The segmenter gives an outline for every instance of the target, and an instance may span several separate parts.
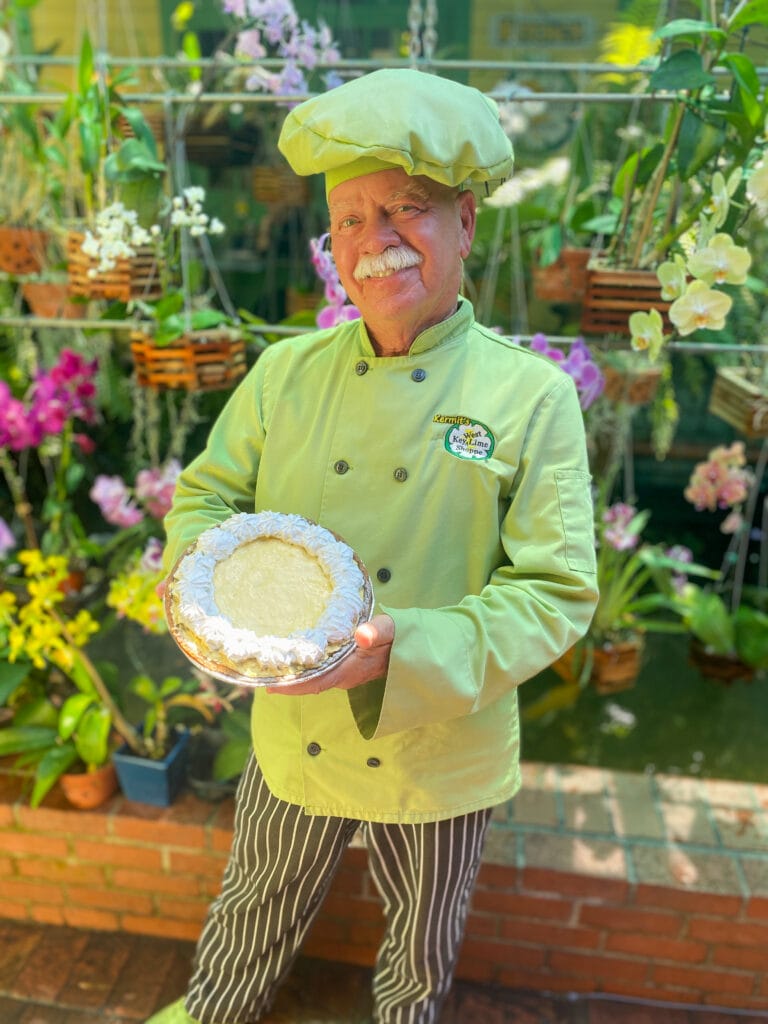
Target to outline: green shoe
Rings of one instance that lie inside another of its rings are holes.
[[[167,1006],[159,1011],[145,1022],[145,1024],[199,1024],[196,1020],[187,1013],[184,1004],[184,997]]]

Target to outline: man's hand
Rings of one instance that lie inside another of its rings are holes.
[[[394,622],[389,615],[381,614],[358,626],[354,636],[356,649],[338,665],[327,672],[310,680],[267,687],[267,692],[294,696],[320,693],[331,688],[351,689],[374,679],[386,676],[391,648],[395,633]]]

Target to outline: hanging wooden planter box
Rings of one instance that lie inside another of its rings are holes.
[[[132,332],[129,340],[138,382],[142,386],[160,390],[179,389],[190,391],[205,391],[222,390],[232,387],[246,372],[246,353],[244,340],[225,327],[211,330],[192,331],[168,346],[157,346],[151,336],[141,331]]]
[[[85,298],[127,302],[134,298],[150,299],[157,298],[162,294],[155,252],[152,246],[140,246],[132,259],[120,259],[113,270],[106,272],[97,272],[97,261],[82,252],[83,233],[70,232],[67,239],[67,254],[69,291],[71,295]]]
[[[747,438],[755,438],[768,437],[768,392],[748,379],[744,368],[732,367],[723,367],[717,369],[708,407],[709,411],[734,427]]]
[[[48,235],[44,231],[13,225],[2,225],[0,229],[0,270],[12,275],[38,274],[44,265]]]
[[[582,302],[586,291],[588,262],[592,251],[586,248],[563,248],[555,261],[547,266],[534,266],[532,275],[534,295],[541,301],[574,304]]]
[[[630,335],[628,323],[630,315],[637,311],[647,312],[654,307],[662,316],[665,331],[671,330],[672,326],[667,314],[672,302],[661,300],[661,286],[654,271],[606,269],[588,266],[586,273],[586,285],[580,327],[585,334],[609,334]]]
[[[254,198],[260,202],[271,205],[292,206],[306,206],[310,200],[310,190],[309,179],[305,176],[296,175],[288,166],[278,166],[264,165],[254,167],[252,183]]]

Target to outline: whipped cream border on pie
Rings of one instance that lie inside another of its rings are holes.
[[[341,646],[349,641],[365,610],[365,578],[352,549],[326,529],[298,515],[265,511],[257,513],[239,513],[203,532],[177,563],[169,583],[173,623],[200,657],[220,661],[241,673],[254,676],[284,675],[310,667],[317,667]],[[240,546],[260,538],[278,538],[303,548],[320,563],[330,580],[332,591],[325,609],[314,626],[285,636],[259,635],[249,629],[236,626],[218,609],[215,598],[214,567]]]

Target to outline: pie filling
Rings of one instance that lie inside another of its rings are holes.
[[[262,512],[237,514],[204,532],[178,563],[169,584],[172,624],[183,637],[184,644],[206,662],[213,661],[248,676],[282,676],[319,666],[350,639],[365,610],[365,578],[351,548],[322,527],[294,514]]]

